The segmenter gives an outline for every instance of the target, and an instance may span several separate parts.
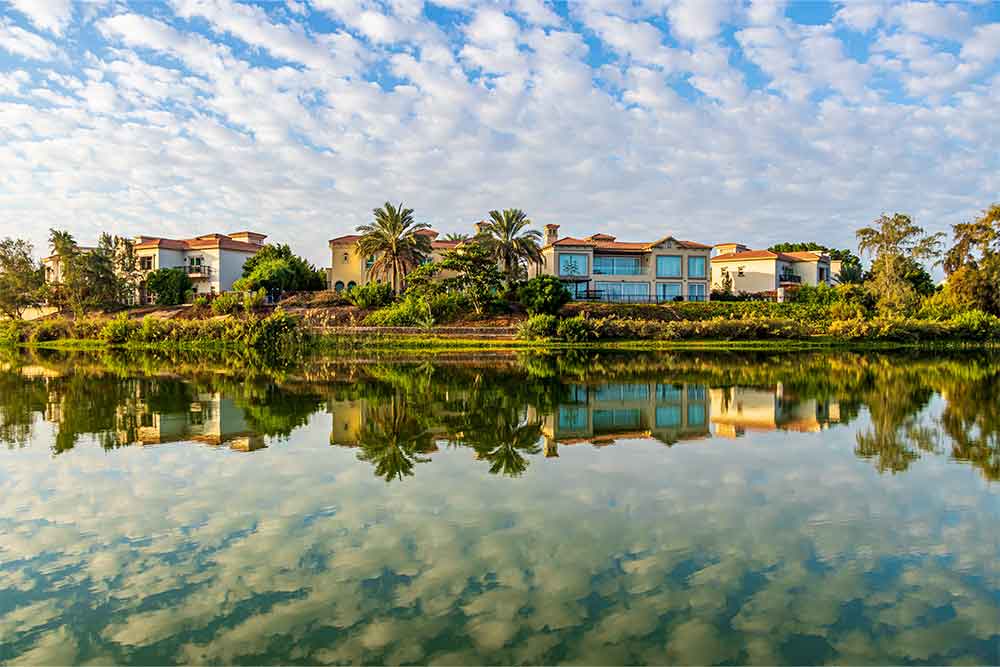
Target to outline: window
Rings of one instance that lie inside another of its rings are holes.
[[[203,263],[203,257],[190,257],[189,262],[192,267],[201,267]]]
[[[567,406],[559,406],[558,413],[558,420],[559,428],[563,430],[583,430],[587,428],[587,411],[585,407]]]
[[[139,266],[141,270],[145,271],[149,271],[153,269],[153,257],[149,256],[139,257]]]
[[[606,384],[595,388],[594,399],[598,401],[644,400],[648,398],[649,392],[648,384]]]
[[[373,265],[375,261],[375,260],[374,256],[369,256],[365,261],[365,268],[366,270],[370,270]]]
[[[635,428],[640,426],[641,422],[641,411],[636,407],[635,409],[620,409],[594,410],[593,415],[593,425],[595,430],[615,428]]]
[[[687,389],[688,401],[705,401],[707,397],[706,387],[703,385],[689,385]]]
[[[582,254],[560,253],[558,257],[559,274],[563,276],[580,276],[589,274],[588,265],[588,255]]]
[[[706,258],[703,256],[688,256],[688,278],[706,278]]]
[[[649,294],[649,284],[644,282],[640,283],[610,282],[596,282],[596,288],[601,295],[600,298],[606,301],[621,302],[639,302],[648,300]]]
[[[663,428],[676,427],[681,425],[681,409],[679,405],[672,405],[668,406],[658,406],[655,411],[655,420],[657,428]]]
[[[334,286],[335,293],[336,292],[342,292],[344,289],[344,285],[343,281],[342,281],[337,280]]]
[[[691,283],[689,286],[688,301],[706,301],[706,286],[702,283]]]
[[[347,285],[347,289],[354,289],[357,285],[355,281],[349,281]]]
[[[657,291],[657,298],[659,302],[666,302],[670,301],[681,300],[683,295],[681,283],[658,283],[656,287]]]
[[[593,274],[614,275],[637,275],[641,273],[641,267],[640,258],[636,257],[594,256]]]
[[[680,386],[669,384],[657,384],[656,389],[656,397],[657,401],[662,401],[679,402],[682,397],[682,389]]]
[[[737,273],[738,277],[744,277],[744,271],[745,267],[743,266],[738,266],[737,269]]]
[[[693,404],[689,404],[687,409],[688,417],[688,426],[705,425],[705,405],[700,403]]]
[[[678,278],[682,276],[681,256],[658,256],[656,261],[657,269],[657,277],[662,278]]]
[[[587,281],[579,282],[574,282],[564,281],[563,286],[569,291],[571,298],[576,299],[585,298],[589,283]]]
[[[345,251],[342,256],[342,262],[346,264],[347,263],[349,263],[349,254]]]

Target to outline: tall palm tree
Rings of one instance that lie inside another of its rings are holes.
[[[465,242],[470,240],[470,235],[463,233],[457,233],[453,232],[445,235],[444,240],[452,242]]]
[[[490,219],[480,225],[480,240],[488,246],[505,273],[508,285],[522,276],[524,265],[528,262],[541,262],[540,244],[542,236],[539,231],[527,228],[533,223],[521,209],[507,209],[501,212],[496,210],[489,211]]]
[[[374,219],[372,223],[356,227],[362,235],[357,242],[357,250],[363,257],[374,257],[374,261],[368,270],[369,276],[391,277],[391,284],[394,292],[399,293],[404,276],[430,254],[431,250],[430,236],[421,232],[430,228],[428,224],[415,222],[412,209],[405,208],[401,202],[397,208],[387,201],[384,206],[374,210]]]

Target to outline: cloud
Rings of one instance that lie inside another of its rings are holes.
[[[46,61],[55,59],[61,53],[55,44],[38,35],[13,24],[8,20],[0,19],[0,49],[14,55],[33,60]]]
[[[63,34],[72,19],[73,9],[72,0],[6,0],[12,7],[26,16],[36,27],[59,36]]]

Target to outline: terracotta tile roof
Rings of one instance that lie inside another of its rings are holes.
[[[334,238],[329,241],[329,245],[341,245],[354,243],[362,237],[359,235],[346,235]]]
[[[455,248],[460,245],[461,241],[436,240],[431,243],[432,249],[451,249]]]
[[[211,249],[221,249],[257,253],[263,246],[258,244],[235,240],[223,234],[210,234],[188,239],[173,239],[149,237],[144,237],[142,242],[135,244],[137,250],[158,248],[159,249],[182,250]]]
[[[745,261],[779,259],[783,261],[792,262],[809,262],[816,261],[821,255],[812,251],[791,252],[787,253],[783,252],[774,252],[766,250],[751,250],[747,251],[722,254],[712,258],[712,262],[741,261]]]
[[[682,248],[687,249],[710,249],[710,246],[691,241],[680,240],[667,237],[649,242],[623,242],[615,240],[615,237],[605,234],[596,234],[585,238],[563,237],[544,247],[555,246],[590,247],[600,250],[642,252],[651,250],[655,246],[669,239],[672,240]]]

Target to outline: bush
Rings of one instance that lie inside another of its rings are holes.
[[[422,326],[427,325],[428,317],[434,318],[425,299],[415,297],[411,297],[368,314],[363,321],[363,325],[370,326],[393,327]]]
[[[928,320],[941,321],[949,320],[965,312],[965,305],[957,303],[950,291],[946,289],[938,292],[923,300],[917,314],[917,317]]]
[[[122,313],[114,318],[107,321],[100,333],[100,339],[110,344],[120,345],[129,341],[133,334],[138,328],[135,324],[128,319],[126,314]]]
[[[247,292],[244,296],[243,301],[243,307],[246,312],[251,312],[265,305],[267,294],[265,288],[262,287],[256,291]]]
[[[579,316],[564,319],[558,322],[556,329],[556,337],[563,341],[573,343],[579,343],[591,341],[597,339],[597,333],[592,323],[585,318]]]
[[[26,334],[26,327],[20,320],[5,320],[0,322],[0,345],[15,345],[23,341]]]
[[[347,291],[347,297],[353,305],[367,309],[384,307],[392,302],[395,297],[393,290],[388,284],[380,283],[375,282],[364,285],[356,286]]]
[[[464,294],[455,292],[446,293],[426,296],[422,298],[426,304],[435,322],[442,323],[454,321],[463,317],[472,309],[468,299]]]
[[[187,273],[183,269],[165,268],[150,272],[146,278],[146,286],[158,305],[176,305],[184,302],[186,293],[193,289],[193,284]]]
[[[519,325],[517,334],[518,338],[529,340],[535,340],[551,338],[556,334],[558,324],[558,320],[556,316],[547,314],[538,314],[530,317]]]
[[[48,342],[71,337],[71,327],[68,321],[62,318],[55,318],[53,319],[44,319],[33,323],[27,340],[33,343]]]
[[[220,295],[213,300],[211,304],[212,312],[217,315],[228,315],[237,312],[242,306],[242,299],[238,293],[229,292]]]
[[[144,343],[155,343],[162,342],[168,339],[170,331],[170,327],[167,320],[149,316],[142,318],[142,323],[137,329],[132,332],[130,339],[132,341]]]
[[[203,308],[208,307],[209,303],[208,298],[204,296],[198,296],[193,299],[193,306],[199,309]]]
[[[518,300],[524,306],[528,313],[533,315],[542,314],[555,315],[571,298],[570,294],[560,279],[550,275],[541,275],[529,280],[518,289]]]
[[[963,312],[951,318],[948,322],[949,327],[956,336],[969,340],[1000,340],[1000,318],[977,309]]]
[[[83,340],[96,340],[100,338],[100,334],[106,323],[106,320],[96,317],[78,319],[73,322],[71,335],[75,338]]]

